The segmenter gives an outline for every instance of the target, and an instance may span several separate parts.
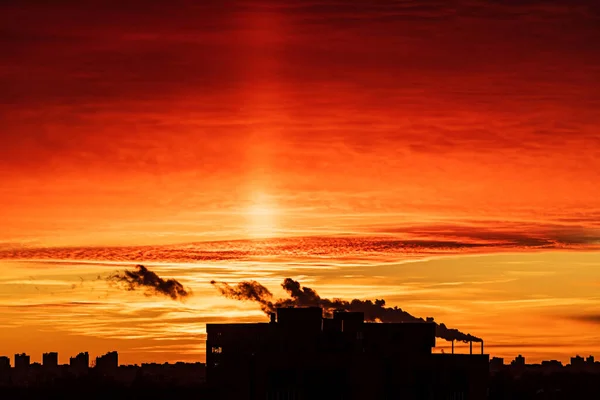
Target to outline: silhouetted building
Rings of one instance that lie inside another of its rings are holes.
[[[116,351],[112,351],[96,358],[95,368],[100,374],[113,375],[117,373],[118,367],[118,354]]]
[[[571,365],[574,366],[583,366],[585,362],[585,359],[582,357],[578,355],[574,356],[576,357],[571,357],[570,362]]]
[[[504,363],[504,358],[497,357],[493,357],[490,361],[489,368],[491,373],[497,372],[503,370],[505,366]]]
[[[543,372],[546,373],[550,373],[560,371],[563,369],[563,363],[557,360],[546,360],[541,362],[541,367]]]
[[[30,356],[24,353],[20,353],[22,354],[15,354],[14,359],[14,366],[16,370],[22,370],[27,369],[30,365]]]
[[[5,386],[9,384],[10,380],[10,375],[11,367],[10,358],[5,356],[0,356],[0,384],[1,386]]]
[[[595,363],[595,359],[593,355],[591,355],[586,358],[586,363],[589,364],[593,364]]]
[[[516,366],[525,366],[525,358],[521,355],[519,354],[511,363],[511,365]]]
[[[0,385],[5,385],[9,383],[10,379],[10,375],[11,367],[10,358],[5,356],[0,356]]]
[[[46,368],[57,368],[58,366],[58,353],[56,352],[51,352],[49,353],[44,353],[42,357],[42,365]]]
[[[69,368],[72,373],[76,375],[83,375],[88,373],[89,367],[89,356],[88,352],[83,352],[78,354],[78,355],[74,357],[70,357]]]
[[[557,360],[544,360],[546,361],[542,361],[541,365],[544,366],[550,366],[561,367],[563,366],[561,361]]]
[[[72,367],[82,366],[86,368],[90,367],[89,366],[89,353],[87,352],[81,352],[74,357],[70,357],[69,365]]]
[[[498,357],[493,357],[490,361],[490,365],[496,366],[499,367],[504,366],[504,358]]]
[[[430,322],[408,323],[365,323],[363,313],[335,312],[333,318],[323,318],[321,308],[279,308],[269,323],[243,324],[207,324],[207,379],[210,386],[223,390],[221,398],[250,399],[377,399],[399,398],[406,399],[484,399],[486,395],[489,364],[489,355],[451,354],[433,354],[432,349],[435,345],[435,324]]]
[[[12,368],[11,367],[10,358],[5,356],[0,356],[0,370],[4,370]]]

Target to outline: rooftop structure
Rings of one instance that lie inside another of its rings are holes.
[[[49,353],[44,353],[42,356],[42,365],[46,368],[54,368],[58,367],[58,353],[56,352],[51,352]]]
[[[22,354],[15,354],[14,359],[14,365],[15,369],[22,370],[28,368],[30,365],[30,356],[24,353],[20,353]]]

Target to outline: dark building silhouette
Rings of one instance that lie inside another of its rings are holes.
[[[76,375],[82,375],[87,373],[89,368],[89,352],[83,352],[78,354],[78,355],[74,357],[70,357],[69,363],[69,367],[72,373]]]
[[[4,370],[12,368],[11,367],[10,358],[5,356],[0,356],[0,370]]]
[[[119,367],[118,362],[118,354],[116,351],[112,351],[105,354],[96,358],[95,366],[95,370],[101,374],[110,375],[115,375]]]
[[[222,391],[222,399],[386,399],[390,398],[415,399],[484,399],[486,395],[490,356],[481,354],[433,354],[432,349],[435,345],[435,324],[430,322],[400,323],[365,323],[363,312],[335,312],[332,318],[323,318],[322,308],[310,307],[306,308],[280,308],[272,315],[270,323],[240,324],[207,324],[207,380],[209,385]]]
[[[510,365],[506,365],[501,368],[493,368],[490,361],[490,378],[488,387],[489,395],[488,400],[542,399],[562,400],[587,399],[600,399],[600,363],[595,362],[593,356],[586,358],[579,356],[572,357],[570,364],[564,365],[558,360],[547,360],[532,364],[526,364],[523,357],[519,356]]]
[[[78,354],[74,357],[70,357],[69,360],[69,365],[73,368],[77,368],[88,369],[90,365],[90,356],[88,352],[87,351],[84,353],[80,353]]]
[[[561,361],[557,360],[546,360],[542,361],[541,365],[547,367],[561,367],[563,366]]]
[[[516,366],[525,366],[525,358],[521,355],[519,354],[511,363],[511,365]]]
[[[504,358],[500,357],[493,357],[490,361],[490,365],[498,366],[499,367],[504,366]]]
[[[490,361],[489,367],[490,373],[492,373],[503,370],[505,368],[504,359],[504,358],[497,357],[493,357]]]
[[[585,359],[582,357],[578,355],[575,356],[570,358],[570,365],[574,366],[575,367],[580,367],[585,365]]]
[[[586,358],[586,364],[593,364],[591,365],[595,364],[595,360],[594,356],[591,355]]]
[[[56,352],[51,352],[49,353],[44,353],[42,356],[42,365],[46,368],[57,368],[58,366],[58,353]]]
[[[10,358],[5,356],[0,356],[0,385],[6,385],[8,384],[10,380],[10,376],[11,368]]]
[[[22,354],[15,354],[14,359],[14,366],[16,370],[27,370],[30,365],[30,356],[24,353],[20,353]]]

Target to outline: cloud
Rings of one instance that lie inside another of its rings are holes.
[[[24,285],[47,286],[69,286],[73,284],[72,282],[68,281],[61,280],[41,279],[27,279],[29,280],[21,279],[13,280],[0,281],[0,285]]]
[[[476,223],[424,225],[408,225],[399,227],[387,226],[373,227],[372,231],[382,233],[388,233],[409,235],[416,237],[444,238],[446,240],[453,240],[464,244],[469,243],[475,246],[482,246],[532,249],[541,248],[585,247],[596,248],[600,243],[600,230],[596,228],[593,219],[580,219],[577,224],[541,223],[490,221],[483,221]]]
[[[278,122],[286,131],[324,146],[341,143],[353,148],[392,141],[396,146],[429,152],[443,149],[457,153],[477,149],[560,149],[561,145],[589,143],[596,135],[585,127],[590,120],[574,114],[593,109],[598,100],[584,78],[592,78],[590,58],[596,57],[592,47],[598,31],[586,28],[598,15],[592,2],[537,2],[413,1],[244,2],[230,6],[198,5],[180,1],[163,5],[144,2],[90,6],[68,1],[50,6],[37,2],[22,2],[4,5],[3,16],[5,57],[2,84],[11,100],[10,123],[23,134],[4,136],[2,162],[39,166],[59,152],[65,163],[87,162],[93,167],[157,168],[156,159],[174,168],[201,168],[194,151],[185,151],[181,144],[201,151],[202,158],[218,160],[221,153],[204,145],[207,139],[223,141],[230,136],[245,137],[226,128],[232,124]],[[278,93],[259,108],[241,107],[253,98],[247,93],[259,88],[272,89],[265,82],[275,76],[283,81],[274,87]],[[36,129],[29,122],[31,112],[43,119],[50,132]],[[92,128],[99,129],[112,140],[95,139],[86,133]],[[322,129],[339,136],[339,140],[321,139],[315,133]],[[239,68],[239,59],[247,60],[250,74]],[[204,140],[188,140],[190,127]],[[57,109],[55,113],[44,113],[40,106]],[[565,118],[547,119],[543,115],[552,113]],[[239,152],[233,140],[227,151]],[[163,140],[176,146],[157,146]],[[307,118],[281,118],[282,114]],[[113,23],[108,27],[103,22],[109,17]],[[215,129],[225,134],[220,137],[213,135]],[[269,20],[280,22],[266,25],[260,22]],[[543,142],[535,131],[544,131]],[[209,63],[202,54],[212,54]],[[39,157],[24,157],[32,151]],[[141,16],[136,7],[147,10]],[[565,129],[573,134],[566,140]]]
[[[175,245],[152,246],[88,247],[27,248],[0,250],[0,260],[45,260],[49,262],[86,261],[100,264],[142,262],[181,262],[185,263],[231,261],[299,261],[321,263],[328,259],[364,261],[395,261],[439,255],[479,254],[515,251],[564,250],[583,251],[600,249],[600,231],[593,226],[560,224],[490,221],[457,223],[356,226],[357,234],[350,236],[316,236],[247,240],[200,242]]]
[[[0,307],[15,308],[41,309],[62,308],[94,307],[106,305],[104,303],[84,301],[72,301],[70,302],[41,303],[23,304],[12,304],[8,305],[4,304],[0,305]]]
[[[507,343],[494,343],[486,344],[486,348],[501,349],[513,349],[516,351],[522,351],[528,349],[541,349],[550,348],[548,349],[557,348],[572,348],[574,344],[566,343],[558,343],[555,341],[550,340],[545,343],[529,343],[525,342]]]
[[[580,315],[575,315],[567,317],[569,319],[575,321],[587,323],[596,325],[600,325],[600,314],[582,314]]]

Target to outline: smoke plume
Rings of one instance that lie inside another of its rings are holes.
[[[211,284],[217,288],[222,295],[228,298],[245,301],[253,301],[259,303],[262,311],[268,314],[274,310],[274,306],[271,300],[273,296],[271,292],[266,287],[255,281],[246,281],[238,283],[236,286],[232,286],[224,282],[219,282],[212,280]]]
[[[310,288],[301,286],[300,283],[290,278],[286,278],[282,284],[283,289],[289,294],[290,298],[273,301],[271,292],[259,283],[255,281],[241,282],[234,286],[221,282],[211,281],[225,297],[239,300],[259,302],[262,311],[269,313],[273,312],[280,307],[308,307],[313,306],[323,308],[325,315],[329,317],[337,310],[352,312],[363,312],[366,321],[396,322],[432,322],[436,324],[436,336],[448,341],[481,342],[481,339],[472,335],[463,333],[456,329],[447,328],[445,324],[436,322],[431,318],[424,319],[414,316],[398,307],[387,307],[384,299],[376,299],[375,301],[354,299],[350,301],[338,299],[331,299],[321,298],[316,291]]]
[[[142,265],[137,265],[135,270],[126,270],[121,273],[117,272],[106,279],[110,282],[115,283],[126,290],[133,291],[139,289],[145,289],[147,295],[162,295],[167,296],[174,300],[182,300],[191,295],[191,290],[186,288],[178,281],[174,279],[164,279],[160,277],[154,272]]]

